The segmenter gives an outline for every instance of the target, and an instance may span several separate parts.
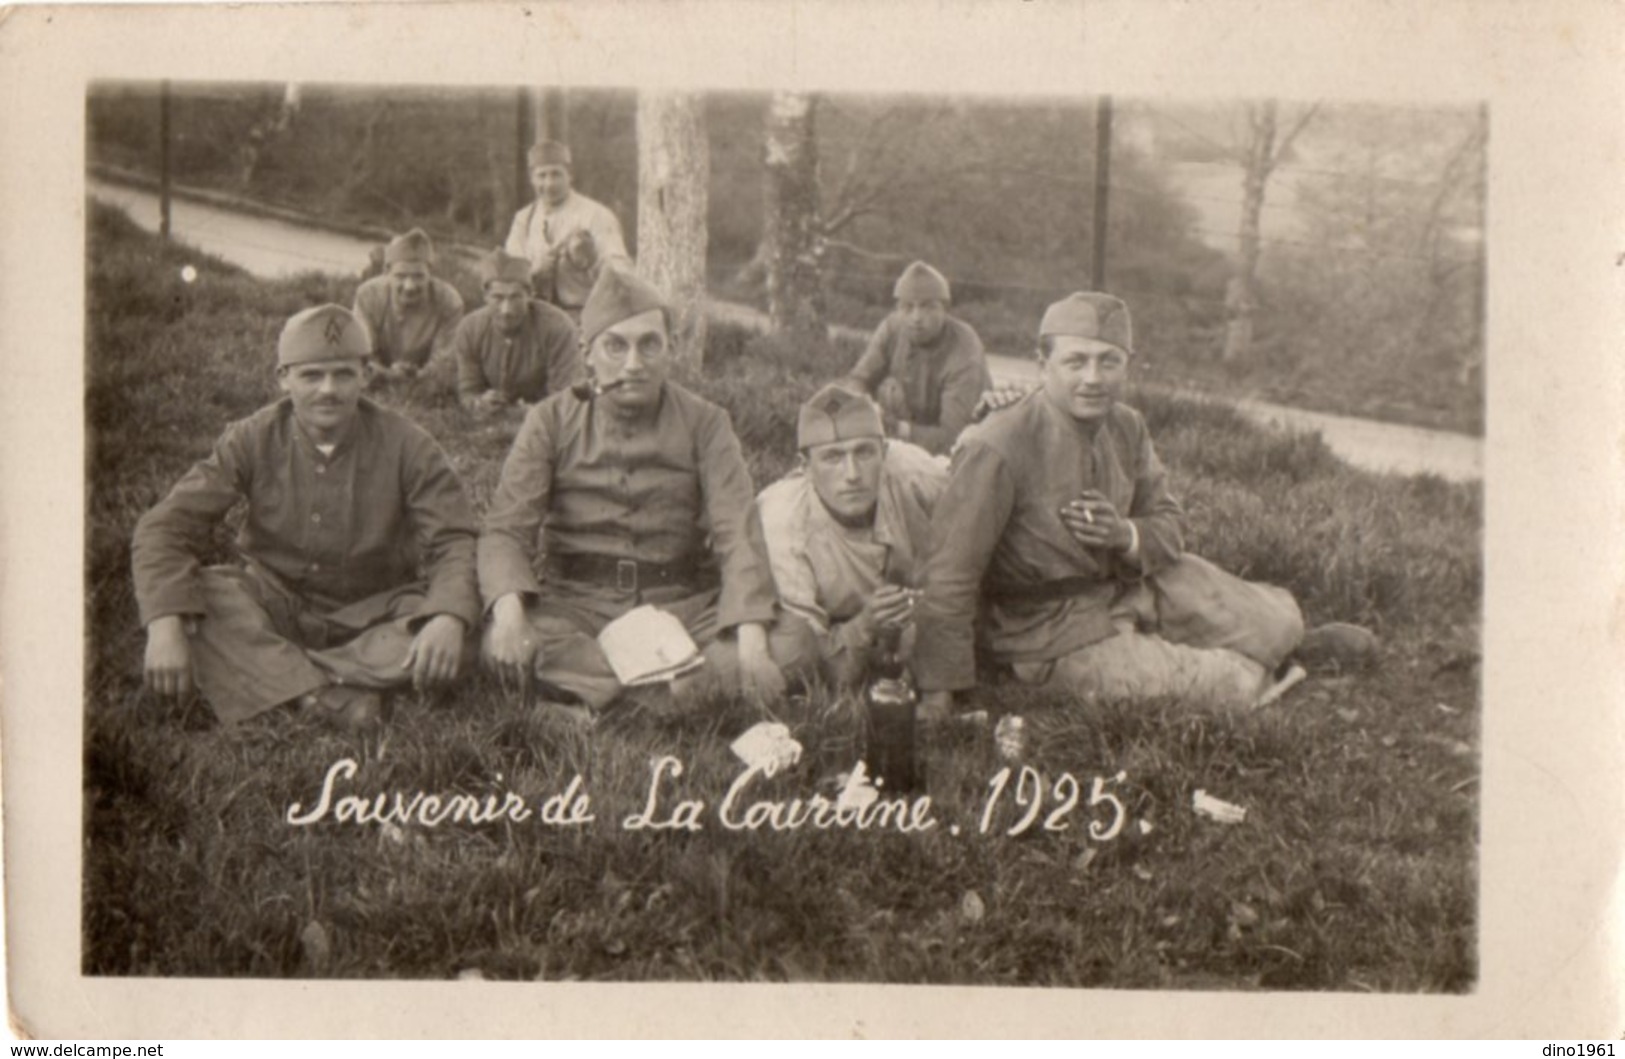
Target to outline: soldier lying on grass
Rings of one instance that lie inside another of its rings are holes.
[[[458,326],[454,341],[458,370],[458,399],[465,410],[482,417],[516,404],[533,404],[576,383],[581,373],[581,356],[574,323],[562,310],[533,298],[528,262],[495,249],[478,263],[486,306],[467,315]]]
[[[1243,581],[1183,551],[1182,509],[1171,493],[1142,416],[1119,402],[1133,349],[1128,307],[1111,295],[1079,292],[1047,308],[1039,329],[1040,388],[965,432],[954,455],[950,484],[937,509],[918,620],[915,669],[927,718],[949,714],[954,694],[974,686],[978,654],[997,672],[1028,684],[1060,683],[1086,696],[1116,699],[1174,698],[1194,706],[1245,707],[1256,702],[1274,671],[1299,647],[1304,628],[1298,605],[1284,589]]]
[[[446,358],[464,310],[464,300],[453,285],[433,275],[435,253],[431,238],[419,228],[389,241],[383,255],[386,274],[365,280],[356,291],[353,310],[366,326],[370,335],[374,380],[413,378],[433,361]]]
[[[137,599],[147,636],[145,685],[162,696],[183,696],[195,685],[223,723],[232,724],[288,703],[348,730],[369,730],[383,719],[380,692],[407,684],[424,687],[454,680],[462,668],[466,634],[480,613],[474,572],[475,528],[463,486],[433,438],[410,421],[360,396],[370,372],[368,334],[360,320],[339,305],[304,310],[287,321],[279,339],[276,375],[285,398],[226,429],[209,457],[193,466],[136,528],[132,552]],[[241,499],[248,509],[237,541],[244,565],[202,567],[199,558],[216,526]]]

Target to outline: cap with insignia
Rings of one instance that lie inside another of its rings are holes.
[[[414,229],[409,232],[395,238],[386,246],[384,257],[386,266],[403,263],[430,265],[434,260],[434,249],[431,238],[421,229]]]
[[[653,309],[667,310],[665,299],[655,287],[632,273],[606,266],[598,277],[582,309],[581,320],[582,341],[589,345],[607,328],[632,317]]]
[[[481,258],[478,263],[477,270],[483,286],[498,282],[512,282],[530,286],[530,263],[526,258],[511,256],[499,248]]]
[[[572,158],[570,148],[565,144],[555,141],[540,141],[528,149],[527,156],[528,165],[532,168],[551,166],[572,167]]]
[[[867,395],[855,392],[833,382],[823,387],[801,406],[797,427],[797,448],[803,450],[819,445],[865,437],[885,437],[880,409]]]
[[[334,303],[303,310],[290,318],[283,327],[278,343],[278,367],[351,358],[367,358],[371,352],[371,342],[365,325],[347,309]]]
[[[1049,306],[1042,317],[1038,336],[1074,336],[1106,342],[1128,353],[1133,353],[1131,324],[1128,306],[1117,297],[1098,292],[1077,292]]]
[[[939,300],[945,303],[951,301],[949,283],[942,273],[923,261],[914,261],[903,270],[894,287],[894,298],[898,300],[922,301]]]

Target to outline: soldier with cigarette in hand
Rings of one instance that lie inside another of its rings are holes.
[[[524,685],[534,680],[552,711],[584,723],[619,697],[623,689],[596,638],[606,625],[641,604],[652,604],[679,619],[707,660],[699,674],[677,680],[665,705],[687,707],[711,686],[769,703],[785,693],[784,668],[796,664],[803,649],[795,629],[775,624],[775,593],[745,460],[726,412],[667,379],[673,365],[668,309],[659,291],[630,273],[605,269],[581,314],[589,383],[552,396],[530,409],[513,444],[488,510],[478,549],[479,582],[491,619],[483,644],[486,660],[497,672]],[[541,572],[534,569],[539,537],[545,558]]]
[[[925,717],[947,716],[956,694],[974,686],[978,655],[997,672],[1027,684],[1057,684],[1089,698],[1142,700],[1169,696],[1194,707],[1247,707],[1257,701],[1273,672],[1299,644],[1304,632],[1300,608],[1285,589],[1243,581],[1183,551],[1183,516],[1141,414],[1119,402],[1134,351],[1128,306],[1110,294],[1076,293],[1047,309],[1039,327],[1040,388],[967,430],[953,457],[950,483],[937,509],[919,613],[914,662]]]

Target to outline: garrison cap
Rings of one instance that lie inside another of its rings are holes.
[[[1116,297],[1098,292],[1077,292],[1049,306],[1042,317],[1038,336],[1074,336],[1107,342],[1128,353],[1133,353],[1130,315],[1127,305]]]
[[[894,285],[894,299],[902,300],[924,301],[934,299],[946,302],[951,301],[949,283],[944,275],[929,264],[917,260],[906,267]]]
[[[837,383],[831,383],[820,389],[800,407],[797,428],[797,448],[803,450],[819,445],[865,437],[884,438],[884,431],[880,410],[868,396],[848,389]]]
[[[499,247],[481,258],[477,265],[477,272],[484,287],[496,282],[511,282],[520,283],[529,288],[531,284],[530,265],[528,259],[507,254]]]
[[[408,263],[429,265],[433,263],[435,254],[432,240],[422,229],[418,228],[391,240],[385,249],[384,258],[386,266],[398,263]]]
[[[537,142],[527,152],[528,167],[535,168],[546,166],[562,166],[567,168],[572,166],[572,156],[569,146],[559,142],[550,140]]]
[[[604,267],[600,273],[583,307],[581,315],[581,333],[583,343],[590,345],[605,329],[631,317],[653,309],[667,310],[665,299],[655,287],[634,274],[611,267]]]
[[[371,354],[371,341],[367,329],[360,319],[343,307],[333,303],[307,309],[295,314],[285,324],[278,340],[278,367],[351,358],[362,359]]]

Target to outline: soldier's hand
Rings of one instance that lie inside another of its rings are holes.
[[[147,627],[147,640],[143,670],[144,685],[150,691],[160,696],[178,698],[185,696],[192,688],[191,652],[183,617],[179,615],[169,615],[153,620]]]
[[[887,584],[881,587],[863,606],[873,627],[889,626],[905,627],[912,622],[916,593],[902,586]]]
[[[517,594],[510,594],[498,600],[493,609],[493,623],[485,654],[487,666],[503,679],[516,681],[522,689],[527,686],[541,654],[524,614],[523,599]]]
[[[766,633],[760,623],[744,623],[736,630],[741,688],[742,694],[761,705],[782,700],[787,690],[785,678],[768,651]]]
[[[1073,537],[1083,546],[1102,548],[1117,552],[1127,552],[1133,544],[1133,533],[1110,500],[1098,491],[1088,490],[1059,510],[1061,520]]]
[[[888,423],[910,419],[911,415],[903,385],[898,379],[888,377],[880,383],[875,393],[875,400],[880,407],[884,418]]]
[[[1004,383],[985,391],[979,396],[971,414],[973,422],[979,422],[991,413],[1013,405],[1037,389],[1035,385],[1028,383]]]
[[[594,238],[590,232],[583,229],[571,235],[564,245],[564,253],[571,266],[581,271],[590,271],[598,262],[598,254]]]
[[[452,681],[459,675],[466,629],[461,619],[448,614],[438,614],[422,627],[413,641],[401,668],[412,670],[414,688],[420,690]]]

